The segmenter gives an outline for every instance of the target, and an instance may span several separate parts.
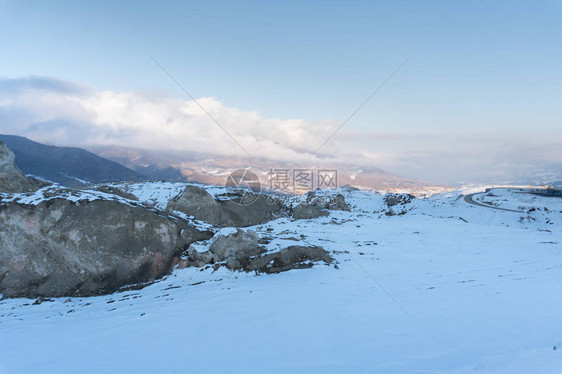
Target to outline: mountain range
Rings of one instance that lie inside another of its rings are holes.
[[[12,151],[15,155],[16,164],[23,173],[68,186],[77,186],[101,183],[127,181],[143,181],[149,178],[116,162],[112,161],[80,148],[70,147],[59,147],[38,143],[23,137],[11,135],[0,135],[0,141],[4,142]]]

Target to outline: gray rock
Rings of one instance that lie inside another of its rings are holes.
[[[3,202],[0,206],[0,292],[4,297],[71,296],[84,296],[111,293],[123,286],[153,280],[170,272],[172,265],[181,252],[192,242],[210,238],[213,234],[197,230],[184,221],[172,218],[141,206],[135,206],[107,200],[82,201],[74,202],[60,198],[54,198],[34,205],[26,205],[15,202]]]
[[[340,194],[339,194],[332,198],[331,198],[328,209],[335,210],[350,211],[350,209],[345,200],[344,196]]]
[[[301,203],[296,207],[294,209],[293,217],[296,219],[312,219],[317,218],[323,216],[328,216],[328,212],[314,205],[305,203]]]
[[[189,185],[181,194],[173,198],[167,205],[167,210],[171,211],[175,210],[192,216],[196,219],[205,221],[220,227],[245,227],[265,223],[282,215],[285,209],[281,203],[277,201],[271,201],[264,195],[257,195],[256,199],[251,202],[242,203],[240,199],[222,200],[217,200],[202,188],[195,186]]]
[[[219,235],[214,238],[209,250],[212,253],[214,262],[219,262],[226,261],[226,266],[230,269],[239,269],[248,263],[250,257],[258,255],[264,251],[259,245],[257,236],[254,231],[246,231],[237,229],[236,232],[226,235]]]
[[[277,273],[294,269],[298,269],[309,268],[313,266],[313,262],[322,261],[328,264],[333,261],[328,252],[319,246],[314,246],[310,247],[304,246],[290,246],[275,253],[266,254],[261,256],[252,258],[244,268],[247,271],[255,271],[265,273]]]
[[[412,195],[408,194],[386,194],[384,198],[384,200],[388,207],[391,207],[397,205],[405,205],[411,202],[411,201],[416,198]]]
[[[313,205],[321,209],[337,210],[350,211],[350,209],[346,202],[344,196],[340,194],[329,196],[317,196],[315,193],[311,192],[307,196],[306,203]]]
[[[189,258],[193,263],[192,266],[200,267],[213,262],[214,260],[213,255],[214,254],[209,251],[200,252],[196,250],[193,246],[190,246],[187,251]]]
[[[138,201],[138,197],[119,188],[112,186],[105,185],[101,185],[96,187],[95,186],[95,190],[106,193],[111,194],[122,197],[126,199],[137,201]]]
[[[277,200],[273,200],[262,194],[258,194],[253,202],[247,203],[242,203],[237,199],[222,201],[219,202],[223,212],[223,218],[219,226],[228,227],[246,227],[265,223],[282,216],[286,213],[286,208]]]
[[[221,225],[223,213],[219,204],[205,189],[192,185],[188,185],[182,193],[170,200],[167,206],[167,210],[171,211],[176,210],[186,214],[192,216],[196,219],[205,221],[215,225]]]
[[[17,167],[15,164],[15,157],[12,151],[2,142],[0,142],[0,192],[27,192],[34,191],[47,184],[31,178],[26,177]]]

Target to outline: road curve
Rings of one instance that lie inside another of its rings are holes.
[[[498,210],[513,212],[522,213],[526,213],[522,211],[503,208],[497,207],[490,205],[478,202],[473,200],[473,196],[480,193],[472,193],[474,194],[469,194],[464,196],[464,200],[469,204],[481,207]]]

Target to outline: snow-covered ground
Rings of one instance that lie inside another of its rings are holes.
[[[177,270],[165,279],[143,289],[90,298],[54,299],[34,306],[31,299],[0,300],[0,373],[173,373],[549,373],[562,372],[562,200],[497,189],[474,196],[474,200],[526,212],[517,213],[470,205],[456,192],[415,200],[402,207],[392,207],[394,213],[406,213],[390,216],[381,194],[341,189],[353,211],[332,211],[329,217],[295,221],[286,217],[254,228],[262,239],[271,238],[270,250],[302,242],[332,250],[336,263],[271,275],[248,274],[221,269],[216,271],[191,268]],[[181,184],[160,183],[129,185],[123,188],[160,207],[183,188]]]

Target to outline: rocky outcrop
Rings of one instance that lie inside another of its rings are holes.
[[[411,201],[416,198],[412,195],[408,194],[386,194],[384,197],[384,201],[388,207],[391,207],[397,205],[405,205],[411,202]]]
[[[340,194],[329,196],[318,196],[312,192],[307,195],[306,203],[313,205],[321,209],[338,210],[347,211],[351,211],[345,200],[344,196]]]
[[[84,296],[110,293],[125,285],[154,280],[168,273],[177,256],[193,241],[208,239],[213,234],[195,229],[187,222],[138,206],[108,200],[76,201],[60,198],[51,198],[33,205],[27,205],[16,202],[3,202],[0,206],[0,294],[6,297],[71,296]]]
[[[318,246],[291,246],[269,254],[264,248],[260,246],[255,232],[238,229],[233,232],[225,234],[218,234],[213,240],[208,251],[198,252],[192,246],[188,251],[190,266],[200,267],[208,264],[223,265],[232,270],[251,271],[266,273],[277,273],[294,269],[312,268],[314,262],[322,261],[328,264],[333,261],[328,252]]]
[[[328,264],[334,261],[325,250],[319,246],[290,246],[277,252],[267,254],[251,259],[244,270],[249,271],[253,271],[265,273],[277,273],[294,269],[301,269],[313,267],[313,262],[323,261]]]
[[[407,213],[407,205],[412,202],[415,197],[409,194],[388,194],[384,196],[384,201],[388,208],[388,209],[384,214],[388,216],[403,215]]]
[[[222,221],[222,212],[219,203],[203,188],[191,185],[188,185],[181,194],[171,199],[167,205],[167,211],[178,211],[194,217],[196,219],[208,222],[214,225],[219,225]]]
[[[226,200],[217,200],[204,189],[190,184],[181,194],[175,197],[167,204],[167,211],[178,211],[194,217],[196,219],[205,221],[220,227],[246,227],[264,223],[281,216],[284,212],[284,206],[278,201],[270,201],[266,195],[258,195],[249,202],[242,202],[241,198],[237,198]]]
[[[312,219],[317,218],[323,216],[328,216],[329,213],[326,211],[313,204],[302,203],[294,208],[293,214],[293,218],[298,219]]]
[[[209,250],[213,257],[213,262],[220,262],[225,261],[228,269],[239,269],[247,264],[252,256],[259,255],[265,251],[259,246],[256,233],[252,231],[244,231],[239,229],[228,235],[218,235],[214,238]]]
[[[130,200],[138,201],[138,197],[119,188],[113,186],[103,185],[99,185],[94,188],[94,190],[118,196]]]
[[[19,170],[15,164],[15,157],[12,151],[2,142],[0,142],[0,192],[27,192],[34,191],[47,184],[34,179],[28,178]]]

